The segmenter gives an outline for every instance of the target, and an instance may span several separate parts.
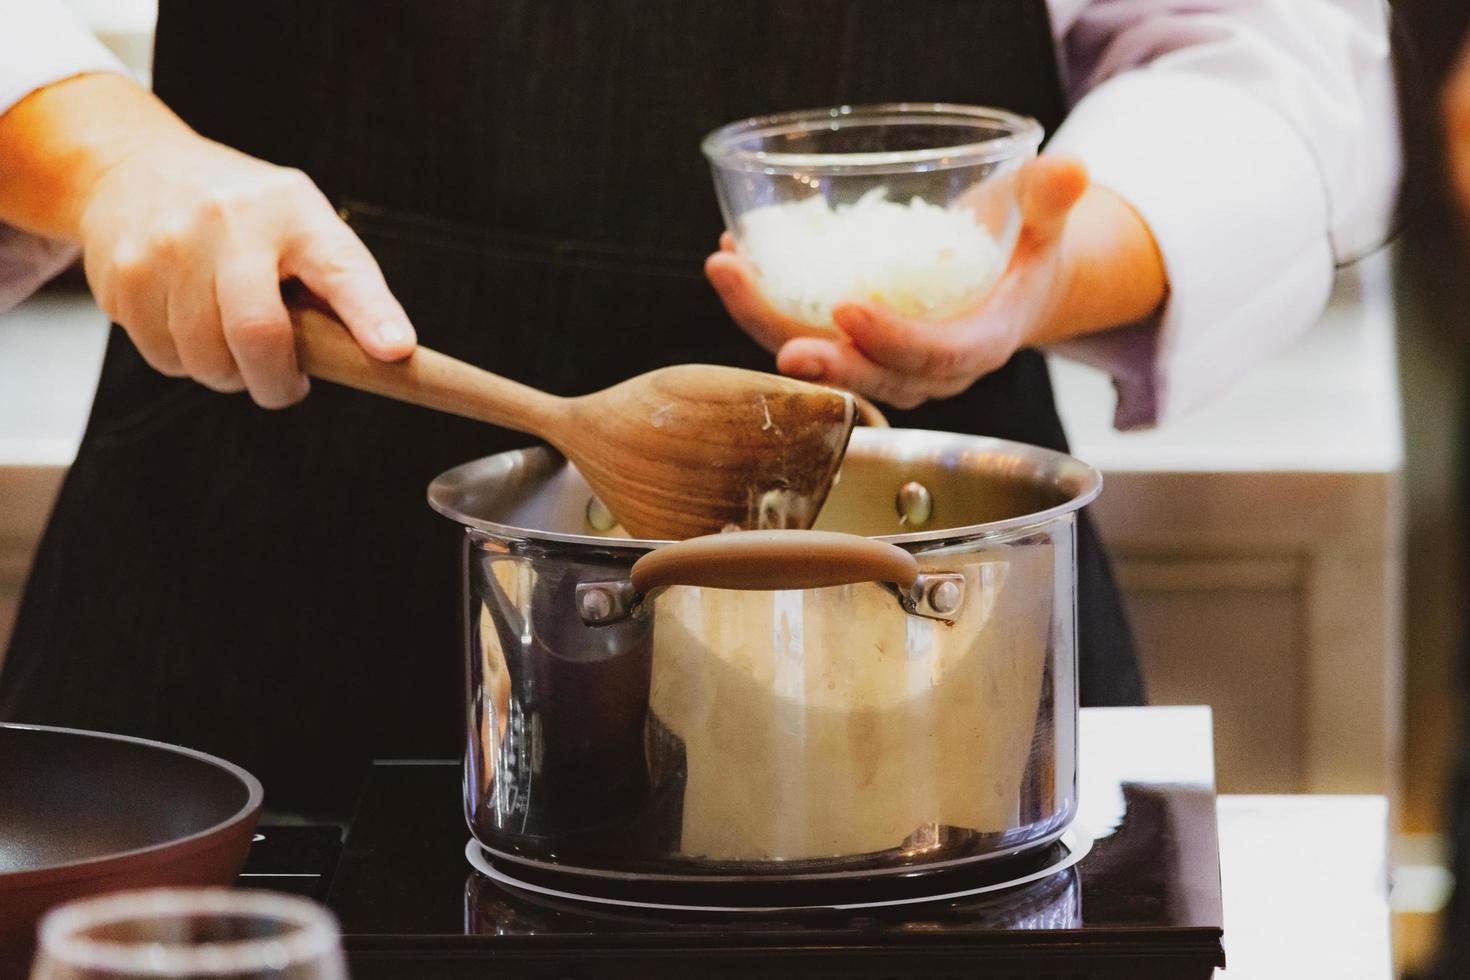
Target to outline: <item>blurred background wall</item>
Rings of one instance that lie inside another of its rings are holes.
[[[1443,834],[1448,814],[1450,778],[1461,740],[1462,664],[1465,646],[1465,498],[1466,380],[1470,373],[1470,260],[1459,221],[1445,193],[1438,105],[1440,88],[1470,24],[1470,4],[1464,0],[1397,0],[1396,9],[1406,38],[1400,83],[1414,161],[1405,197],[1405,226],[1396,250],[1395,271],[1406,460],[1407,553],[1405,611],[1406,712],[1401,861],[1431,867],[1444,859]],[[1400,963],[1408,967],[1423,963],[1430,951],[1438,928],[1431,895],[1419,911],[1399,915],[1397,935]]]

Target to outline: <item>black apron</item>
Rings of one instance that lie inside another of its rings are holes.
[[[338,202],[375,254],[427,345],[557,394],[585,393],[667,363],[712,361],[770,370],[773,359],[733,326],[700,271],[722,228],[699,138],[735,118],[787,109],[900,100],[995,104],[1032,115],[1053,130],[1064,111],[1045,2],[1010,0],[262,0],[230,4],[163,0],[154,75],[158,93],[204,135],[307,172]],[[427,510],[423,490],[436,473],[466,460],[526,444],[529,438],[319,383],[304,404],[276,413],[149,370],[121,330],[113,332],[88,429],[35,562],[0,685],[0,718],[110,730],[186,743],[231,758],[263,777],[273,807],[330,813],[348,806],[368,758],[457,755],[462,721],[457,528]],[[896,426],[980,433],[1066,449],[1043,358],[1028,350],[960,396],[889,416]],[[1092,528],[1084,519],[1080,541],[1081,698],[1086,705],[1139,703],[1143,692],[1118,595]]]

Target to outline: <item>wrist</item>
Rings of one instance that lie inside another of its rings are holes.
[[[122,75],[104,73],[78,76],[34,91],[0,117],[0,153],[14,177],[0,185],[0,220],[42,235],[74,241],[81,239],[82,215],[104,177],[121,162],[144,149],[182,138],[197,138],[189,128],[149,92]]]
[[[1168,295],[1167,271],[1157,244],[1146,222],[1125,200],[1110,191],[1094,186],[1088,190],[1069,216],[1060,246],[1057,271],[1050,285],[1058,290],[1055,301],[1038,321],[1030,339],[1031,344],[1048,344],[1144,320],[1159,313]]]

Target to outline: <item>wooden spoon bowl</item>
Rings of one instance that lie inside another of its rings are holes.
[[[769,374],[713,365],[678,365],[640,375],[605,390],[575,398],[560,398],[504,378],[421,346],[402,362],[380,362],[363,351],[337,319],[321,310],[292,306],[300,366],[312,376],[391,398],[541,436],[569,458],[631,536],[648,539],[683,539],[731,528],[808,528],[816,518],[841,463],[855,419],[855,402],[848,393]]]

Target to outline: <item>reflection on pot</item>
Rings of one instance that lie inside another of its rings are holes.
[[[968,601],[953,624],[901,614],[879,586],[869,584],[794,592],[754,593],[692,588],[673,589],[657,600],[651,710],[685,746],[688,763],[680,841],[682,852],[718,861],[795,861],[905,849],[915,853],[939,850],[947,828],[963,828],[977,834],[1000,834],[1017,824],[1045,670],[1051,595],[1007,586],[1045,576],[1051,549],[1041,542],[983,561],[972,555],[924,555],[925,570],[957,571],[966,577]]]
[[[521,891],[512,892],[478,873],[470,873],[465,882],[465,925],[467,935],[524,935],[534,933],[566,934],[582,931],[598,934],[625,932],[648,933],[780,932],[788,945],[801,945],[801,932],[828,933],[834,929],[860,929],[869,935],[878,930],[905,933],[932,931],[1077,929],[1082,925],[1081,888],[1076,868],[1070,868],[1044,879],[1020,887],[960,901],[902,905],[888,910],[852,912],[821,910],[779,913],[735,914],[666,913],[593,904]]]

